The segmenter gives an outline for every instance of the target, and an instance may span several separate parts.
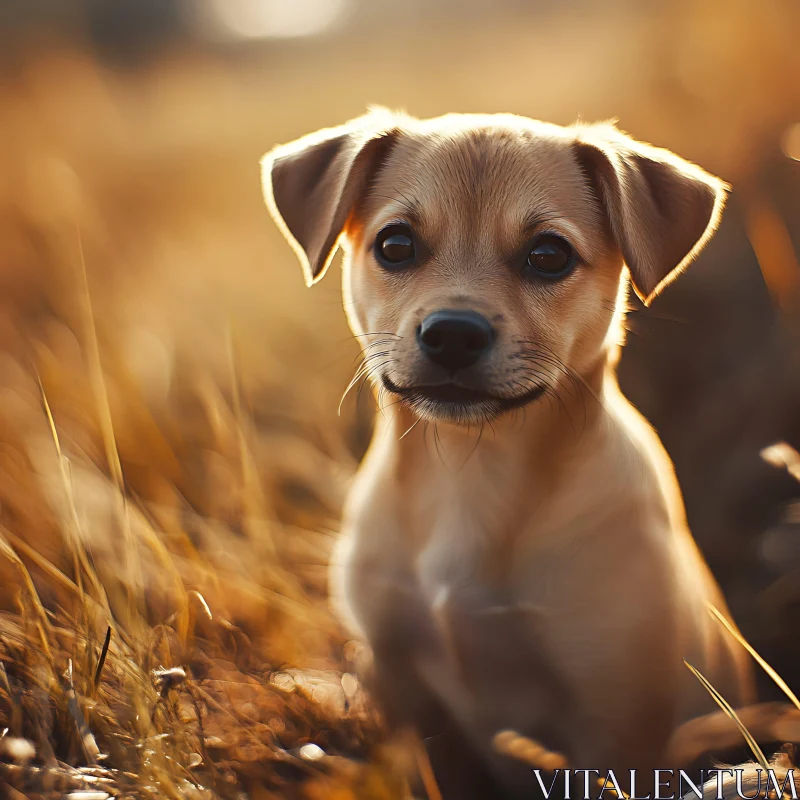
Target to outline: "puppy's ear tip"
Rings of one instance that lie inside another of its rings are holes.
[[[644,307],[649,308],[655,299],[660,296],[665,288],[674,281],[683,270],[683,267],[663,280],[653,288],[648,291],[643,289],[637,285],[635,281],[631,281],[634,292]]]
[[[714,179],[716,190],[723,195],[723,202],[725,197],[733,191],[733,185],[718,176],[712,176]]]
[[[281,153],[285,149],[285,145],[278,144],[263,154],[259,160],[259,164],[263,175],[269,175],[273,168]]]
[[[309,263],[303,266],[304,281],[307,288],[313,288],[322,278],[324,274],[324,270],[314,274]]]
[[[649,308],[653,301],[658,295],[661,291],[659,290],[652,292],[646,296],[637,294],[644,307]]]
[[[327,271],[328,263],[323,264],[321,267],[312,263],[309,257],[303,248],[286,229],[284,233],[300,264],[304,282],[307,288],[311,288],[320,281]]]
[[[634,293],[639,300],[645,307],[649,307],[653,301],[658,295],[663,287],[659,285],[653,288],[648,291],[644,289],[630,276],[630,268],[628,268],[629,276],[629,284],[633,290]]]

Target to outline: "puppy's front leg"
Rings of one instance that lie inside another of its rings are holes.
[[[333,583],[346,599],[355,621],[371,644],[372,660],[364,669],[364,680],[384,714],[391,730],[411,729],[421,738],[444,800],[489,800],[506,796],[485,765],[486,754],[481,754],[464,736],[460,726],[436,694],[420,675],[414,658],[439,647],[438,636],[415,579],[411,573],[396,563],[387,566],[366,549],[353,548],[351,543],[341,544],[338,554],[342,568]]]
[[[421,738],[443,800],[492,800],[509,797],[485,765],[485,754],[481,754],[464,736],[457,722],[419,678],[413,667],[392,646],[377,646],[367,683],[386,716],[387,721],[392,729],[410,728]]]

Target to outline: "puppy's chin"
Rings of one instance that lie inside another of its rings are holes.
[[[402,386],[395,384],[388,376],[382,375],[381,380],[383,388],[396,396],[415,413],[424,420],[435,422],[439,421],[460,425],[474,425],[488,422],[508,412],[524,407],[540,398],[546,391],[546,385],[538,385],[510,396],[503,396],[469,388],[453,383]]]

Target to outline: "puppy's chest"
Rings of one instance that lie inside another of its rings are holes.
[[[503,526],[497,516],[486,509],[478,507],[460,494],[443,494],[438,497],[430,498],[428,504],[419,509],[416,521],[412,522],[419,535],[415,566],[415,571],[421,587],[429,598],[440,594],[441,587],[472,583],[493,560],[494,552],[501,536]]]
[[[494,508],[484,502],[478,507],[463,498],[459,504],[443,502],[429,519],[430,526],[425,545],[418,553],[413,572],[420,599],[417,620],[409,619],[406,628],[419,634],[400,645],[406,648],[414,669],[458,715],[474,724],[500,725],[502,721],[527,726],[557,698],[562,697],[560,679],[550,665],[549,649],[551,617],[545,612],[560,602],[552,584],[534,563],[525,568],[531,581],[523,592],[517,584],[515,546],[519,526],[531,522],[517,520],[510,503]],[[520,697],[524,697],[525,712],[518,718]]]
[[[381,628],[386,636],[387,619],[381,619],[387,607],[396,626],[398,637],[410,632],[405,645],[436,659],[456,657],[465,663],[473,652],[485,660],[486,653],[498,650],[498,658],[505,662],[509,641],[530,638],[534,633],[532,604],[550,604],[551,592],[544,562],[542,575],[537,579],[539,564],[523,562],[517,545],[534,521],[521,500],[487,486],[485,491],[467,492],[454,475],[452,483],[441,481],[414,494],[414,503],[388,510],[395,536],[411,547],[394,548],[387,545],[373,553],[368,570],[378,569],[388,579],[377,583],[386,594],[385,602],[375,603],[375,595],[362,596],[361,614],[373,617],[370,628]],[[520,582],[521,567],[527,578]]]
[[[408,609],[408,614],[438,613],[443,609],[469,609],[470,614],[513,604],[519,599],[515,588],[523,562],[519,557],[519,545],[541,521],[541,506],[517,481],[513,472],[499,467],[487,471],[477,458],[464,469],[437,475],[435,479],[417,480],[399,492],[388,492],[379,485],[370,487],[370,500],[351,521],[354,543],[350,564],[374,587],[378,586]],[[374,594],[362,593],[364,607],[355,611],[375,615],[386,603],[374,604]],[[536,566],[526,564],[523,571],[528,572]],[[386,580],[373,580],[382,574]]]

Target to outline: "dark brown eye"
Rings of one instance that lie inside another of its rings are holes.
[[[534,241],[527,258],[527,267],[533,270],[540,275],[548,277],[561,277],[567,274],[575,264],[575,254],[570,244],[560,237],[552,234],[543,234]]]
[[[374,250],[378,261],[385,269],[400,269],[411,265],[415,257],[415,248],[411,229],[405,224],[395,224],[387,227],[380,231],[376,239]]]

